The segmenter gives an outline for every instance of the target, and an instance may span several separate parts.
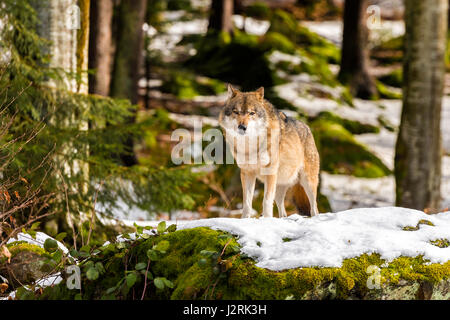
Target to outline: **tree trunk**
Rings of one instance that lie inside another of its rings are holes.
[[[77,80],[62,73],[63,81],[49,80],[48,84],[59,89],[67,90],[73,92],[84,93],[88,93],[87,80],[88,57],[89,11],[89,0],[49,0],[45,1],[34,1],[33,5],[39,20],[39,26],[37,31],[40,36],[50,41],[46,49],[50,55],[49,66],[57,69],[61,69],[68,74],[77,73],[81,77]],[[63,164],[63,168],[64,174],[68,177],[79,175],[83,175],[86,182],[89,178],[89,168],[86,163],[76,160],[69,163],[64,160],[64,156],[58,156]],[[74,113],[69,118],[61,119],[50,118],[49,122],[62,127],[75,127],[79,130],[88,130],[88,126],[87,122],[79,120]],[[87,192],[87,183],[81,183],[78,185],[69,186],[70,192],[83,193]],[[69,225],[73,228],[73,222],[71,213],[67,212],[66,218]],[[61,151],[63,154],[72,147],[71,144],[67,144]],[[57,218],[59,226],[64,225],[66,221],[61,220],[59,215]]]
[[[147,0],[129,0],[120,2],[117,14],[115,18],[116,30],[116,35],[114,64],[111,83],[111,96],[119,98],[128,98],[133,104],[137,104],[139,95],[138,88],[138,84],[143,58],[143,25],[147,9]],[[120,155],[121,160],[125,165],[130,166],[136,164],[137,160],[133,150],[134,145],[132,136],[128,136],[125,141],[127,154]],[[135,115],[128,119],[129,123],[135,123]]]
[[[421,210],[425,208],[439,209],[440,199],[441,165],[442,148],[440,124],[441,116],[441,108],[444,84],[445,69],[444,58],[446,46],[448,0],[431,0],[426,2],[419,0],[407,0],[405,4],[405,53],[403,71],[404,76],[403,105],[400,128],[396,145],[395,168],[397,205]]]
[[[217,31],[221,32],[232,33],[233,29],[232,17],[233,13],[233,0],[212,0],[208,27],[208,31]]]
[[[376,95],[377,93],[373,78],[370,75],[368,70],[369,64],[369,58],[367,46],[368,36],[368,31],[365,18],[368,0],[345,0],[343,23],[343,34],[342,51],[340,71],[338,77],[341,82],[350,86],[350,90],[353,95],[364,99],[368,99]]]
[[[110,87],[111,73],[112,47],[112,32],[113,0],[96,0],[91,2],[91,12],[90,17],[91,29],[89,41],[89,69],[93,69],[96,73],[89,75],[89,93],[92,93],[104,96],[108,96]]]

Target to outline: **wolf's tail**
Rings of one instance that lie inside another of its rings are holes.
[[[303,187],[298,183],[292,187],[293,202],[297,209],[298,210],[298,214],[303,215],[310,216],[310,205],[309,200]]]

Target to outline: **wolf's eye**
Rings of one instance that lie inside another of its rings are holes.
[[[252,115],[255,115],[255,112],[251,112],[248,114]]]
[[[234,114],[239,114],[239,113],[235,108],[233,111]]]

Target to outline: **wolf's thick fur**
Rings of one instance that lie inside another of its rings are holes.
[[[256,178],[262,181],[264,185],[263,217],[273,217],[273,202],[276,202],[280,217],[287,217],[284,202],[287,190],[292,187],[294,202],[301,213],[313,216],[318,214],[316,199],[319,179],[319,155],[311,131],[307,125],[302,122],[289,117],[277,110],[274,106],[264,99],[264,89],[261,88],[253,92],[242,92],[228,85],[229,97],[219,116],[219,123],[224,130],[226,140],[237,163],[241,170],[241,179],[243,190],[243,218],[251,217],[252,210],[252,202]],[[241,161],[237,159],[246,159],[255,155],[256,161]]]

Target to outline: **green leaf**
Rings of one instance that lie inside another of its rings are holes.
[[[129,273],[126,277],[126,281],[128,288],[130,288],[136,283],[137,279],[137,274],[133,272],[131,273]]]
[[[170,225],[167,229],[167,230],[169,233],[174,232],[178,229],[177,228],[176,224],[174,224]]]
[[[30,228],[30,230],[36,230],[39,226],[41,223],[42,222],[35,222],[35,224],[34,222]]]
[[[86,252],[89,253],[91,249],[92,248],[88,245],[84,245],[86,246],[82,246],[80,249],[80,251]]]
[[[164,241],[160,241],[155,247],[155,250],[162,252],[168,251],[167,250],[170,246],[170,242],[166,240],[162,240]]]
[[[57,242],[53,239],[49,238],[47,238],[44,243],[44,249],[48,252],[53,252],[57,250],[58,246]]]
[[[79,293],[75,295],[74,300],[83,300],[82,297],[83,296]]]
[[[105,272],[105,269],[102,263],[101,262],[97,262],[96,264],[95,262],[95,267],[99,272],[101,274]]]
[[[158,252],[152,249],[149,249],[147,252],[147,257],[152,261],[157,261],[159,259],[158,254]]]
[[[79,256],[79,252],[77,250],[73,249],[70,250],[70,255],[75,258],[77,258]]]
[[[134,228],[135,227],[137,235],[138,234],[142,234],[144,229],[144,227],[140,226],[135,223],[133,223]]]
[[[55,238],[56,240],[61,242],[67,235],[67,233],[65,232],[61,232],[63,233],[59,233]]]
[[[164,233],[166,230],[166,223],[167,222],[163,221],[159,223],[157,227],[157,232],[160,234]]]
[[[63,255],[61,250],[57,250],[52,256],[52,259],[57,263],[61,262],[62,258],[62,254]]]
[[[117,290],[117,289],[116,285],[115,287],[108,288],[105,293],[107,294],[105,295],[109,295],[111,294]]]
[[[143,233],[139,236],[141,236],[141,238],[145,239],[149,239],[151,235],[146,233]]]
[[[165,278],[163,278],[164,285],[167,287],[171,288],[175,287],[174,286],[173,282]]]
[[[135,270],[142,270],[146,269],[147,265],[146,263],[142,262],[141,263],[137,263],[135,267]]]
[[[94,267],[91,267],[87,270],[86,275],[89,280],[94,280],[98,279],[99,275],[99,274],[98,270]]]
[[[157,288],[160,289],[164,289],[165,285],[164,279],[166,278],[158,277],[154,279],[154,283]]]

